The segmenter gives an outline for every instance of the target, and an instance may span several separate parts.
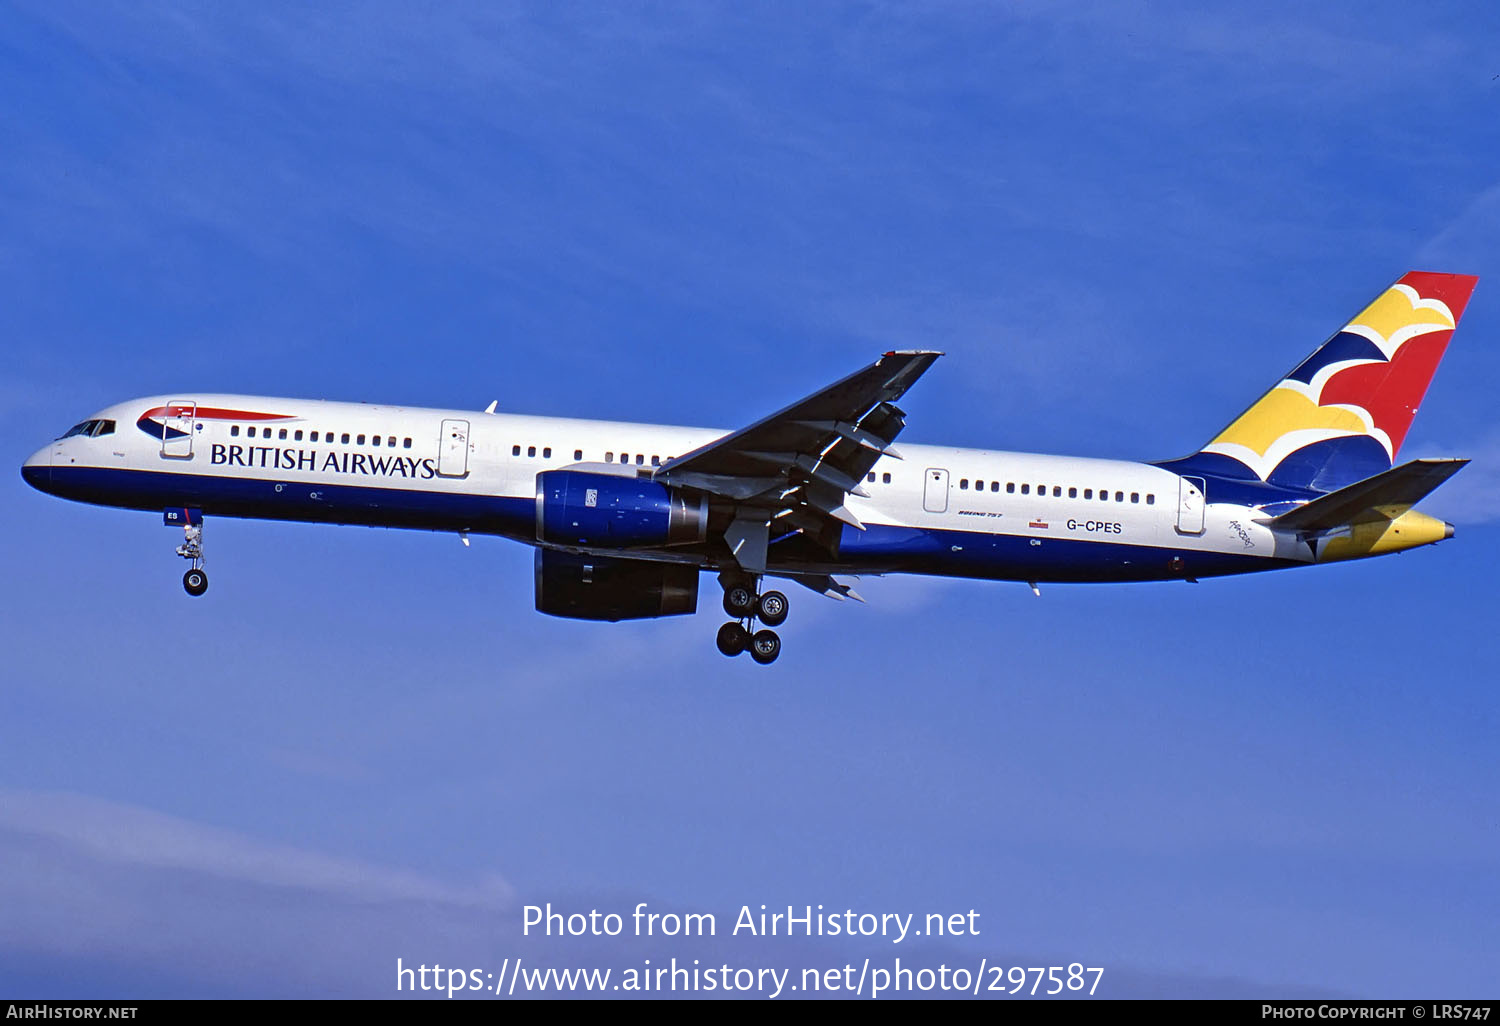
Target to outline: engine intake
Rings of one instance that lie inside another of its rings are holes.
[[[690,544],[706,540],[708,524],[708,502],[706,496],[695,496],[641,477],[629,477],[570,470],[557,470],[538,473],[536,499],[537,539],[559,545],[605,548],[622,548]]]
[[[538,612],[566,618],[615,621],[691,614],[696,611],[700,571],[693,565],[613,559],[537,549],[535,567],[535,601]]]

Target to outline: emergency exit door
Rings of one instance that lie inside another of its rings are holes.
[[[462,477],[468,473],[467,461],[469,450],[469,421],[455,420],[442,420],[441,425],[438,470],[439,475],[449,477]]]

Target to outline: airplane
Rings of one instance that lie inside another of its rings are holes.
[[[1420,458],[1397,466],[1395,458],[1477,281],[1474,276],[1414,271],[1401,277],[1199,450],[1182,458],[1139,462],[895,443],[907,419],[896,403],[942,353],[898,350],[760,421],[735,431],[501,414],[493,403],[482,413],[242,395],[179,392],[117,403],[91,415],[25,461],[23,479],[45,493],[92,504],[155,512],[183,532],[184,588],[193,597],[207,592],[202,527],[209,516],[408,528],[509,538],[535,547],[535,609],[559,617],[612,621],[695,614],[701,572],[717,573],[727,618],[716,638],[720,652],[769,664],[778,657],[790,600],[764,582],[785,580],[834,598],[859,598],[848,578],[899,573],[1022,582],[1038,593],[1042,583],[1185,581],[1377,556],[1452,538],[1453,526],[1412,508],[1469,461]]]

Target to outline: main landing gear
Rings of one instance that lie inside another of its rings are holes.
[[[724,655],[732,657],[748,650],[755,661],[764,665],[775,661],[781,651],[781,640],[774,630],[767,629],[751,632],[756,618],[768,628],[779,626],[786,621],[789,601],[779,590],[757,594],[758,580],[724,580],[723,610],[734,620],[720,627],[716,640],[719,651]]]
[[[188,594],[195,597],[203,595],[208,587],[208,578],[202,567],[204,562],[202,542],[203,527],[201,523],[184,525],[184,543],[176,549],[178,555],[191,561],[191,568],[183,575],[183,585]]]

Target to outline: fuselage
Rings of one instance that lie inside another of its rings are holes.
[[[49,443],[25,462],[24,478],[42,491],[84,502],[142,510],[187,508],[221,516],[396,527],[497,536],[537,545],[537,474],[572,467],[614,475],[649,476],[663,463],[725,435],[724,430],[240,395],[170,394],[118,403],[87,418],[89,428]],[[835,553],[802,543],[796,530],[772,531],[767,571],[867,574],[903,572],[1030,582],[1189,579],[1313,563],[1313,549],[1297,536],[1263,526],[1264,510],[1294,504],[1306,495],[1279,491],[1257,493],[1144,463],[902,443],[900,459],[881,457],[861,484],[869,497],[849,496],[846,505],[864,527],[842,526]],[[711,538],[701,544],[634,548],[629,556],[722,568],[732,563],[727,549]]]

